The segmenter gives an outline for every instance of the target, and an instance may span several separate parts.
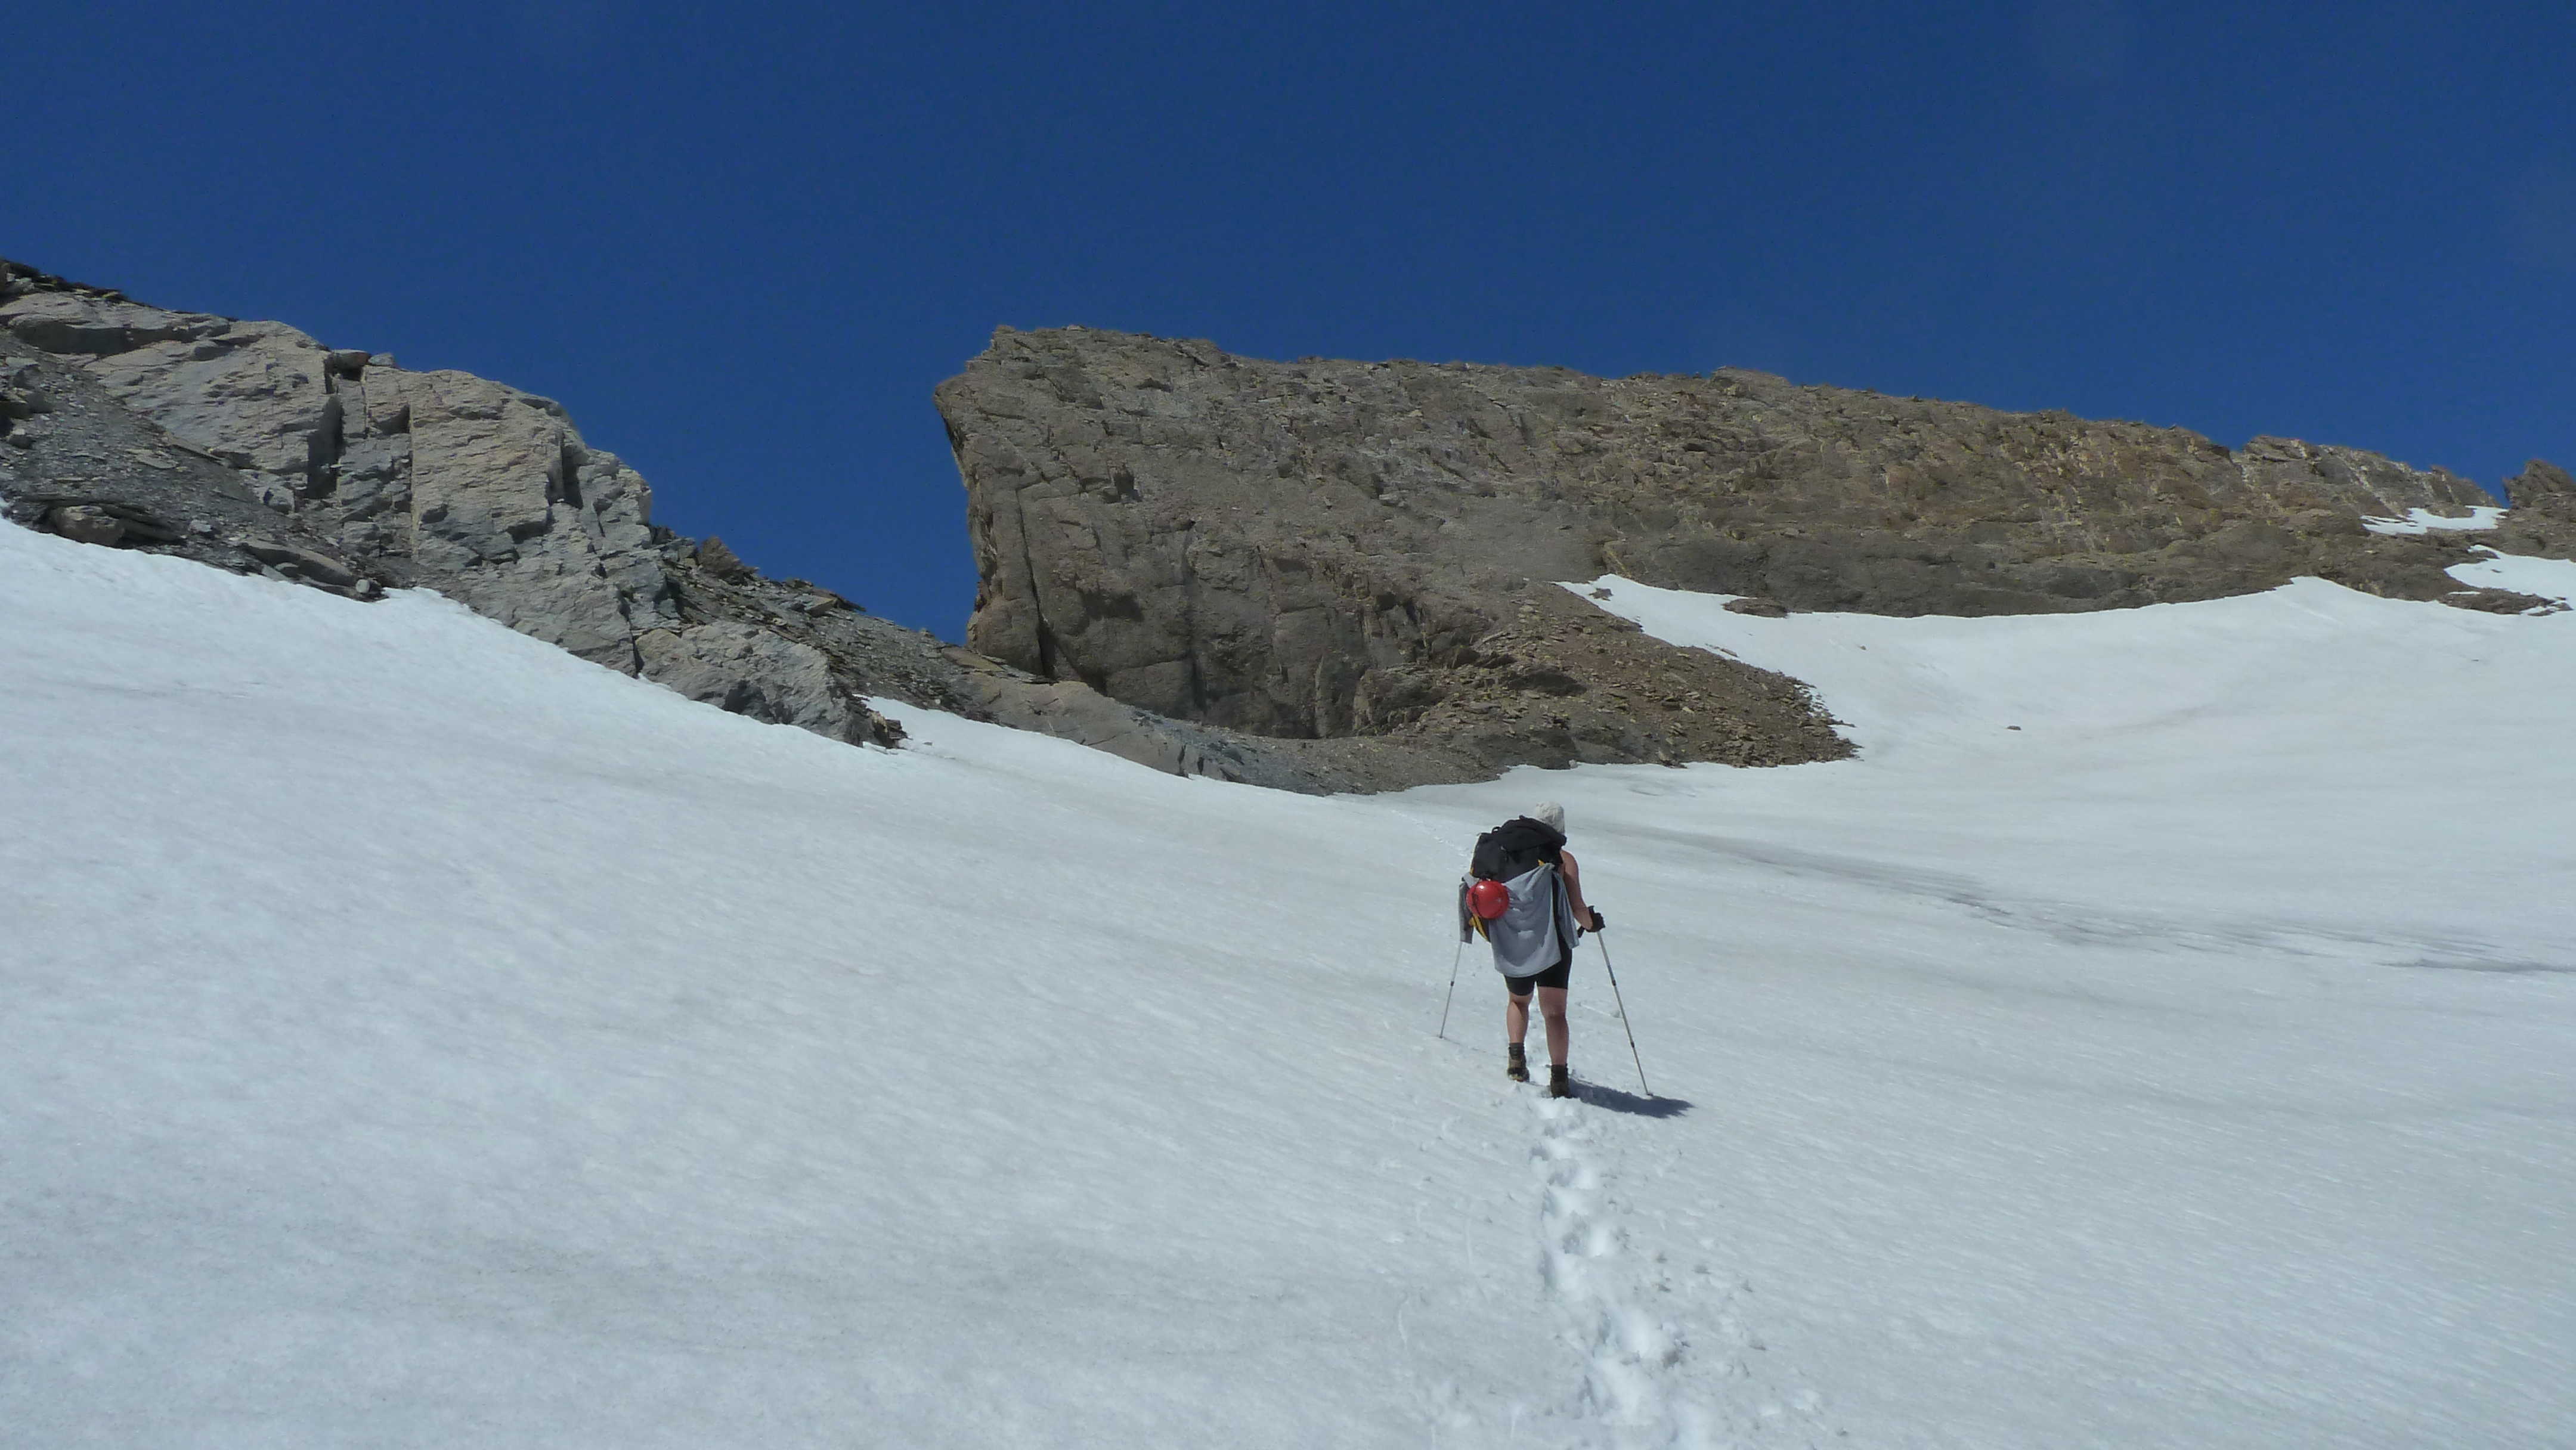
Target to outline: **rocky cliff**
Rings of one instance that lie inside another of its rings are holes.
[[[2537,462],[2513,485],[2524,506],[2486,533],[2373,531],[2418,509],[2456,518],[2495,500],[2464,479],[2353,450],[2264,437],[2235,452],[2190,432],[1792,384],[1757,372],[1599,379],[1557,369],[1241,358],[1204,343],[1075,328],[1005,330],[937,394],[965,482],[981,590],[968,635],[973,648],[1047,678],[1077,679],[1144,709],[1276,738],[1380,740],[1387,751],[1470,757],[1487,769],[1522,761],[1713,759],[1765,763],[1817,758],[1841,749],[1794,690],[1707,655],[1594,632],[1558,582],[1613,572],[1658,585],[1749,596],[1746,609],[1971,614],[2099,609],[2252,592],[2312,573],[2381,595],[2520,608],[2460,587],[2442,571],[2475,544],[2560,553],[2569,546],[2567,475]]]
[[[368,600],[390,587],[431,586],[509,627],[728,710],[854,742],[894,743],[901,731],[865,703],[880,696],[1064,736],[1164,769],[1316,791],[1348,785],[1201,725],[1160,719],[1068,681],[1045,680],[870,616],[846,599],[800,580],[765,578],[714,540],[691,541],[651,523],[649,485],[617,456],[588,444],[557,403],[464,372],[407,370],[382,353],[330,347],[289,326],[158,308],[15,263],[0,262],[0,502],[14,520],[96,544],[164,553]]]
[[[325,344],[286,325],[171,310],[0,261],[0,504],[12,519],[94,544],[169,554],[367,601],[391,587],[431,586],[510,627],[724,709],[854,742],[894,743],[901,732],[866,703],[883,697],[1054,734],[1167,770],[1309,791],[1380,789],[1581,760],[1782,764],[1848,753],[1802,685],[1726,658],[1663,646],[1551,583],[1613,570],[1653,582],[1755,595],[1747,608],[1973,612],[2097,607],[2256,589],[2308,571],[2383,593],[2514,610],[2520,598],[2458,590],[2440,570],[2470,544],[2563,553],[2576,538],[2576,484],[2544,463],[2525,471],[2503,528],[2477,534],[2377,535],[2365,519],[2483,502],[2464,481],[2351,451],[2264,439],[2235,454],[2188,433],[1808,388],[1755,374],[1603,380],[1552,370],[1238,359],[1204,344],[1087,331],[1003,332],[939,397],[963,473],[982,587],[966,650],[891,624],[804,580],[766,578],[715,540],[691,541],[653,523],[646,480],[582,436],[558,404],[497,382]]]

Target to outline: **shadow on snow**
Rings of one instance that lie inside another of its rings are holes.
[[[1657,1096],[1641,1096],[1596,1083],[1577,1082],[1577,1100],[1605,1110],[1658,1119],[1676,1118],[1691,1110],[1694,1104],[1686,1100]]]

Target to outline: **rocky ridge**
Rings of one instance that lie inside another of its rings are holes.
[[[1599,379],[1560,369],[1241,358],[1206,343],[1077,328],[1004,330],[937,394],[966,487],[981,587],[967,642],[1042,677],[1073,679],[1146,710],[1306,744],[1373,740],[1396,776],[1471,758],[1483,772],[1520,762],[1817,759],[1842,749],[1793,684],[1640,638],[1609,645],[1555,583],[1612,572],[1657,585],[1746,596],[1739,608],[1965,615],[2098,609],[2256,592],[2310,573],[2376,594],[2515,611],[2540,601],[2463,588],[2443,571],[2478,547],[2564,555],[2576,546],[2576,491],[2563,471],[2535,461],[2511,486],[2516,506],[2488,531],[2385,532],[2416,509],[2455,520],[2495,501],[2467,480],[2356,450],[2262,437],[2235,451],[2184,430],[1797,385],[1757,372]]]
[[[94,544],[164,553],[368,601],[395,587],[433,587],[512,628],[719,707],[856,743],[895,744],[902,732],[866,702],[886,697],[1069,738],[1162,769],[1306,791],[1374,790],[1582,760],[1783,764],[1849,753],[1801,684],[1713,654],[1668,648],[1549,582],[1613,570],[1655,582],[1751,594],[1746,610],[1832,607],[1954,612],[2105,606],[2258,587],[2304,571],[2387,592],[2512,612],[2536,601],[2458,587],[2439,571],[2472,544],[2456,533],[2385,539],[2363,517],[2475,504],[2470,485],[2364,454],[2261,439],[2237,456],[2188,434],[1806,388],[1754,374],[1603,381],[1561,371],[1234,359],[1209,345],[1095,332],[1001,333],[939,396],[967,487],[982,592],[965,650],[892,624],[805,580],[765,578],[717,540],[693,541],[652,523],[650,486],[616,455],[591,447],[553,401],[462,372],[408,370],[380,352],[331,348],[290,326],[163,309],[0,261],[0,504],[12,519]],[[2576,536],[2576,483],[2537,462],[2515,483],[2517,507],[2476,543],[2561,553]],[[2153,568],[2136,568],[2136,542],[2167,536]]]
[[[404,369],[383,353],[332,348],[287,325],[165,309],[0,260],[0,504],[13,520],[95,544],[164,553],[365,600],[397,587],[431,587],[516,630],[728,710],[856,743],[895,744],[901,728],[865,703],[877,696],[1062,736],[1162,768],[1310,791],[1354,784],[1195,723],[1161,720],[1071,682],[1043,679],[874,617],[839,595],[801,580],[765,578],[713,538],[699,543],[652,523],[649,485],[614,454],[588,445],[558,403],[468,373]]]

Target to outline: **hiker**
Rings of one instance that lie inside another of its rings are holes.
[[[1462,886],[1462,918],[1485,934],[1508,990],[1506,1074],[1515,1081],[1529,1080],[1524,1047],[1531,999],[1535,993],[1545,1025],[1550,1061],[1549,1094],[1571,1098],[1566,990],[1575,945],[1583,929],[1603,930],[1603,918],[1585,902],[1577,861],[1565,848],[1563,807],[1550,801],[1478,838],[1470,881]]]

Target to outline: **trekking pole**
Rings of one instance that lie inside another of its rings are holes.
[[[1444,1004],[1439,1028],[1436,1035],[1445,1041],[1445,1025],[1454,994],[1455,982],[1459,964],[1463,957],[1464,938],[1454,954],[1448,992],[1444,997]]]
[[[1613,966],[1602,934],[1595,932],[1596,944],[1600,946],[1608,976],[1614,992],[1614,999],[1618,1004],[1619,1016],[1632,1048],[1632,1059],[1635,1063],[1640,1077],[1641,1088],[1650,1099],[1653,1095],[1647,1083],[1633,1033],[1633,1029],[1625,1012],[1623,999],[1620,994]]]

